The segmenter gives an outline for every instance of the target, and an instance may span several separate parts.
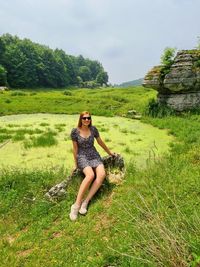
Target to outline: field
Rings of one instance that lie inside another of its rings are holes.
[[[120,132],[124,141],[127,145],[119,152],[132,159],[127,162],[125,179],[121,185],[115,186],[105,182],[89,207],[88,216],[80,216],[76,222],[71,222],[68,217],[69,209],[76,195],[80,179],[73,180],[65,198],[58,202],[48,202],[44,197],[44,193],[53,185],[63,180],[69,170],[70,166],[65,165],[58,168],[48,167],[39,169],[35,168],[22,169],[20,164],[16,167],[1,169],[0,178],[0,256],[1,266],[106,266],[199,266],[200,262],[200,159],[200,117],[197,112],[187,112],[177,115],[155,118],[148,116],[144,114],[148,101],[156,95],[153,90],[145,90],[140,87],[132,87],[124,89],[78,89],[50,91],[39,90],[35,93],[31,90],[3,92],[0,99],[1,115],[33,113],[75,114],[71,117],[70,128],[77,113],[86,109],[91,111],[94,116],[95,124],[106,129],[108,125],[101,125],[103,115],[114,124],[121,125],[123,120],[128,124]],[[148,152],[142,161],[149,164],[137,164],[137,156],[131,150],[136,131],[143,141],[147,140],[149,129],[153,129],[155,133],[150,134],[155,138],[150,139],[147,150],[152,148],[154,141],[165,139],[166,144],[170,141],[170,153],[163,154],[158,157],[148,157]],[[5,117],[0,117],[1,129],[14,130],[6,133],[11,136],[3,139],[0,145],[11,139],[14,145],[21,144],[31,136],[29,132],[14,142],[15,137],[18,129],[29,122],[10,121],[4,122]],[[62,140],[69,132],[63,121],[51,122],[43,121],[43,126],[35,125],[35,129],[52,131],[57,131],[58,135],[51,135],[59,142],[58,134]],[[142,121],[138,123],[131,119],[114,117],[123,115],[127,117],[128,111],[134,109],[143,114]],[[111,139],[111,132],[102,131],[103,137]],[[0,162],[11,162],[6,159],[8,153],[1,157]],[[139,125],[146,126],[143,130],[138,131]],[[70,140],[66,140],[61,146],[67,145]],[[126,135],[129,130],[131,135],[126,140]],[[27,151],[37,148],[29,147]],[[8,124],[16,124],[12,128]],[[65,128],[59,132],[58,128]],[[0,149],[5,149],[8,144]],[[30,129],[34,129],[31,123]],[[158,131],[158,137],[154,134]]]

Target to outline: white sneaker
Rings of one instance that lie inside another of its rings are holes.
[[[75,221],[77,219],[79,210],[80,208],[80,206],[78,206],[75,204],[74,203],[71,207],[71,211],[69,215],[69,216],[72,221]]]
[[[81,205],[81,208],[79,209],[79,213],[83,215],[84,215],[88,212],[87,211],[88,202],[84,201],[83,201]]]

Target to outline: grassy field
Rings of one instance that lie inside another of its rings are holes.
[[[166,129],[176,138],[176,142],[171,144],[171,153],[160,159],[152,159],[146,168],[140,170],[133,164],[128,164],[124,182],[119,186],[111,185],[105,182],[89,207],[88,216],[80,216],[76,222],[71,222],[68,217],[69,208],[75,197],[80,180],[79,178],[73,180],[69,188],[66,198],[59,202],[51,203],[44,199],[44,194],[50,187],[63,179],[66,175],[66,169],[57,169],[49,168],[42,170],[2,169],[0,181],[0,256],[1,266],[64,266],[132,266],[199,266],[200,262],[200,150],[200,116],[192,113],[184,113],[177,116],[169,116],[161,118],[143,117],[142,121],[162,129]],[[96,115],[118,115],[127,114],[128,109],[135,109],[140,112],[144,112],[148,100],[155,96],[155,92],[151,90],[147,91],[139,87],[138,88],[118,89],[72,90],[71,107],[63,104],[63,99],[70,97],[64,96],[62,91],[37,92],[35,105],[31,103],[30,91],[25,91],[25,96],[11,96],[11,92],[7,92],[1,95],[1,115],[12,114],[46,112],[60,113],[64,112],[70,114],[89,109]],[[111,105],[112,97],[118,97],[116,108]],[[99,100],[104,101],[104,105],[100,106]],[[127,99],[125,104],[120,98]],[[60,103],[56,102],[60,96]],[[92,102],[87,103],[87,99]]]
[[[78,89],[56,90],[37,90],[33,91],[29,90],[20,90],[4,92],[0,95],[0,115],[31,113],[57,113],[76,114],[82,112],[86,107],[94,115],[101,115],[105,116],[122,115],[126,114],[128,110],[131,110],[134,106],[138,112],[142,112],[149,98],[153,98],[156,94],[154,90],[148,90],[141,87],[131,87],[127,89],[115,89],[111,88],[97,89]]]

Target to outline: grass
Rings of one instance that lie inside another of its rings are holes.
[[[18,114],[27,113],[58,113],[75,114],[79,113],[87,108],[93,115],[104,115],[109,116],[126,114],[128,110],[131,110],[135,105],[140,113],[144,108],[148,101],[148,99],[153,97],[156,95],[155,91],[145,89],[141,87],[131,87],[127,89],[104,88],[106,89],[70,89],[70,95],[64,95],[65,89],[61,90],[37,90],[37,94],[32,94],[36,91],[26,90],[18,90],[5,91],[1,96],[0,101],[1,110],[0,111],[0,115]]]
[[[25,140],[24,143],[24,148],[29,149],[27,148],[36,147],[44,147],[55,146],[58,142],[54,136],[56,134],[50,131],[48,132],[46,132],[41,135],[40,136],[31,138],[31,140]]]
[[[5,169],[0,172],[0,260],[2,266],[53,266],[92,266],[120,266],[124,267],[133,266],[167,266],[171,267],[186,266],[197,267],[200,263],[200,174],[200,139],[199,135],[200,127],[200,115],[188,112],[178,116],[170,115],[161,118],[143,117],[142,121],[162,129],[168,129],[176,138],[177,142],[171,145],[171,154],[159,159],[150,158],[148,166],[144,169],[138,169],[132,161],[126,168],[126,174],[123,183],[119,186],[112,186],[105,182],[89,207],[87,216],[80,216],[76,223],[69,221],[68,216],[70,206],[76,195],[77,189],[81,181],[80,178],[74,179],[68,188],[66,197],[58,202],[49,202],[44,199],[44,193],[53,185],[61,181],[68,175],[67,170],[52,168],[30,171],[23,169]],[[144,112],[148,96],[141,89],[140,102],[137,102],[139,89],[133,89],[123,90],[124,99],[132,98],[132,108]],[[71,111],[80,104],[81,108],[84,101],[77,102],[78,96],[85,93],[98,98],[100,89],[93,90],[71,90],[75,101]],[[126,103],[115,110],[116,114],[126,112]],[[112,95],[112,89],[103,89],[103,94]],[[56,104],[54,112],[63,109]],[[122,140],[120,144],[126,148],[126,141]],[[3,130],[1,134],[13,134]],[[39,90],[38,95],[47,93]],[[62,94],[53,91],[48,94]],[[121,99],[122,90],[118,90]],[[95,101],[93,109],[97,111]],[[20,113],[20,109],[16,107],[16,112]],[[106,114],[110,116],[113,111]],[[2,112],[7,114],[7,109]],[[138,131],[132,135],[135,137]],[[114,127],[117,127],[117,121]]]

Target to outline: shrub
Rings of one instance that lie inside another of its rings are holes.
[[[166,47],[161,57],[161,62],[164,66],[169,67],[172,65],[174,58],[176,49],[174,48],[167,47],[167,49]]]
[[[14,91],[13,93],[12,91],[10,95],[13,96],[26,96],[26,93],[22,91]]]
[[[85,81],[87,82],[83,82],[83,87],[87,88],[91,88],[91,89],[95,88],[100,87],[100,84],[95,81]]]
[[[66,90],[62,93],[65,95],[71,96],[72,95],[71,91],[67,90]]]
[[[161,118],[166,116],[175,115],[175,111],[166,105],[164,104],[159,103],[157,100],[153,99],[151,99],[148,104],[145,111],[145,114],[153,117],[157,117]]]

